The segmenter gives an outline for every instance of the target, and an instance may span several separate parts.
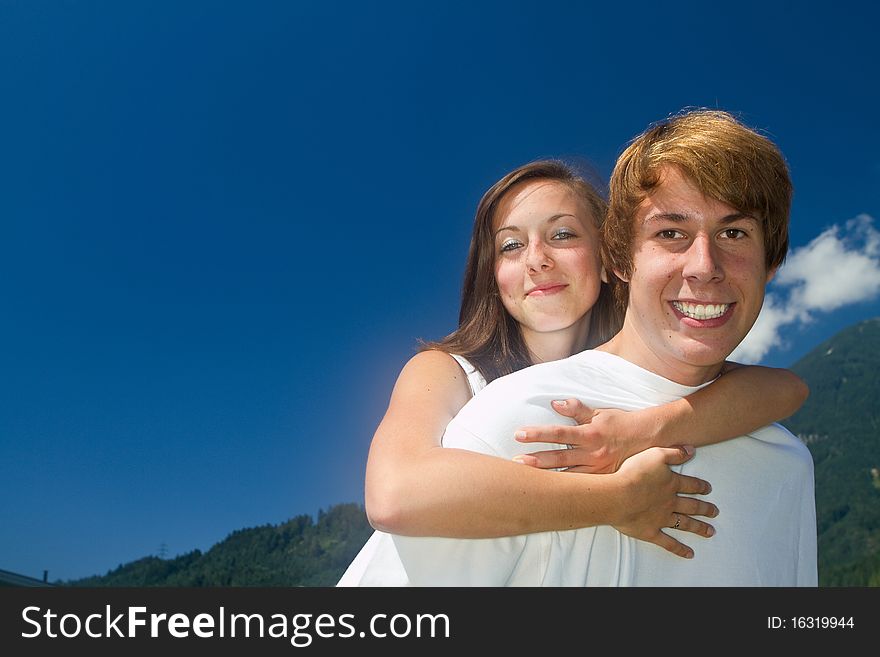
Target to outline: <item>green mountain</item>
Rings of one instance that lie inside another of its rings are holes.
[[[139,587],[162,586],[203,587],[270,586],[333,586],[373,531],[361,506],[354,504],[342,504],[319,513],[317,523],[308,515],[298,516],[280,525],[268,525],[236,531],[204,553],[198,550],[170,559],[148,557],[120,566],[104,575],[63,582],[62,585],[86,587]]]
[[[848,327],[813,350],[790,368],[808,383],[811,393],[803,407],[783,424],[806,442],[814,458],[816,485],[820,586],[880,586],[880,376],[880,317]]]

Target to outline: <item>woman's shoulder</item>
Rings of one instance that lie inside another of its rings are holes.
[[[421,381],[438,384],[445,382],[454,382],[462,379],[466,379],[467,375],[463,367],[452,355],[438,349],[426,349],[415,354],[403,367],[400,373],[400,378],[410,381]]]
[[[434,349],[417,352],[404,366],[398,378],[397,387],[404,387],[412,391],[417,390],[448,395],[456,405],[463,405],[471,396],[471,387],[468,374],[456,360],[448,353]]]
[[[412,371],[417,373],[422,372],[442,374],[442,373],[453,374],[461,370],[460,365],[452,355],[446,352],[436,349],[427,349],[414,354],[405,365],[403,369]]]

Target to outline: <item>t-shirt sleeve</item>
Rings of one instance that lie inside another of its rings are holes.
[[[466,427],[462,421],[457,421],[454,418],[447,427],[442,439],[442,447],[464,449],[476,452],[497,456],[502,456],[489,442],[481,437],[474,431]]]

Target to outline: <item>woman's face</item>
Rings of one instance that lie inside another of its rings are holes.
[[[566,185],[557,181],[537,180],[525,182],[513,187],[498,204],[494,226],[495,276],[504,307],[520,324],[527,343],[539,335],[572,330],[585,336],[589,323],[589,312],[599,296],[601,265],[598,253],[598,229],[585,203]]]

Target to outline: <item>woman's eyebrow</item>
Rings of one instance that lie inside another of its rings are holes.
[[[561,213],[553,215],[542,221],[550,222],[554,222],[561,218],[568,217],[576,218],[576,216],[572,214],[568,213]],[[514,225],[509,225],[501,228],[494,232],[495,237],[504,231],[512,231],[516,232],[521,230],[518,226]]]

